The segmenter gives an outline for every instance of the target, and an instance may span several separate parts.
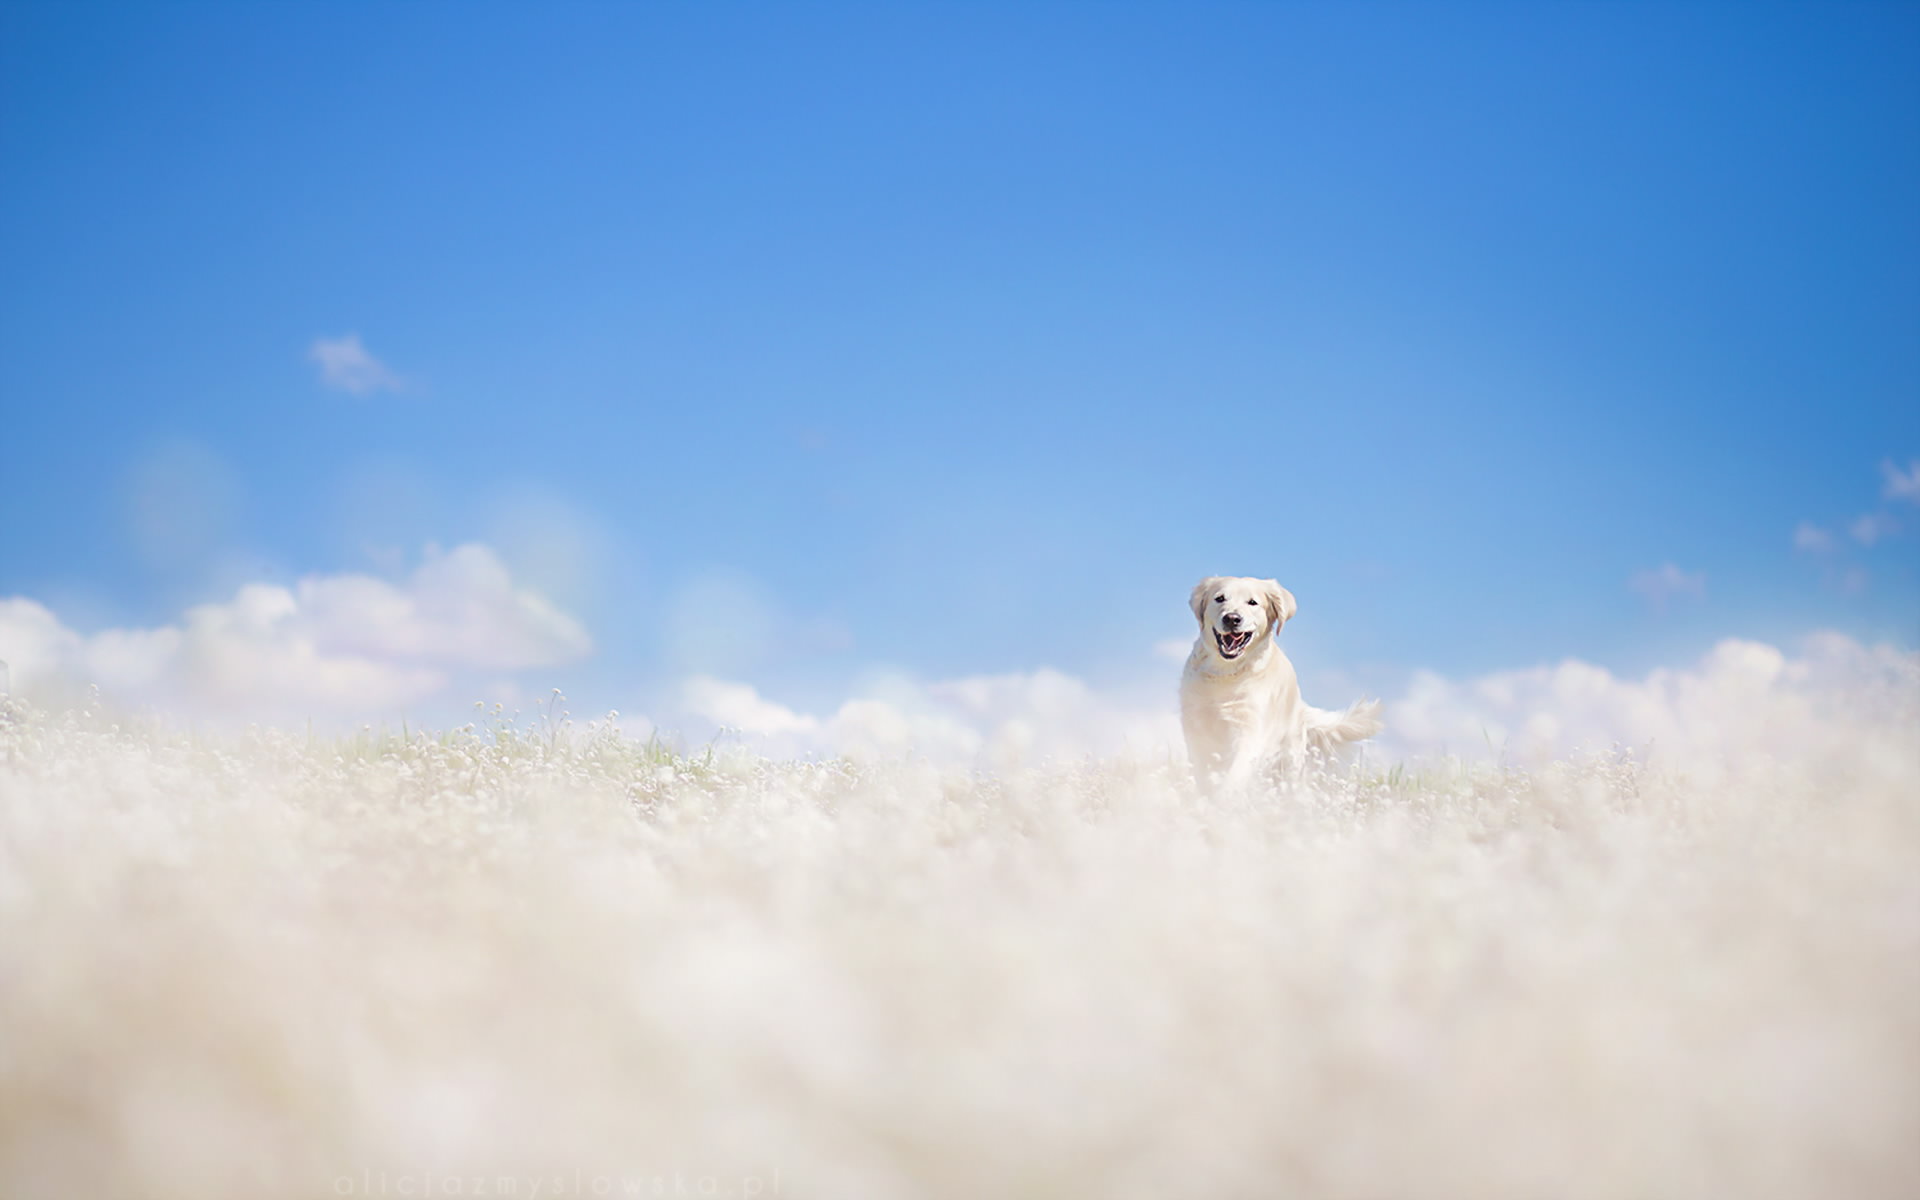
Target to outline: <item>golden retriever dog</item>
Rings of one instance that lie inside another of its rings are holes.
[[[1313,749],[1329,753],[1341,745],[1369,737],[1381,730],[1378,701],[1360,701],[1341,713],[1318,709],[1303,703],[1294,667],[1277,644],[1277,632],[1298,611],[1294,596],[1274,580],[1239,577],[1208,577],[1194,587],[1189,601],[1200,631],[1183,672],[1180,691],[1182,721],[1190,763],[1202,786],[1242,786],[1268,770],[1297,772]]]

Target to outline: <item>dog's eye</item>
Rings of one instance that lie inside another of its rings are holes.
[[[1247,600],[1247,604],[1251,606],[1253,605],[1257,605],[1257,600],[1251,598]]]
[[[1224,603],[1227,600],[1223,593],[1222,595],[1218,595],[1214,598],[1216,602]]]

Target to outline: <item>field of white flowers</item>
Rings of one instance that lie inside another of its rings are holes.
[[[1910,690],[1879,698],[1823,736],[1739,761],[1638,763],[1617,755],[1536,766],[1330,771],[1292,790],[1203,799],[1165,762],[1092,761],[996,776],[909,763],[771,762],[736,753],[682,757],[600,727],[544,724],[323,741],[283,730],[200,738],[89,708],[50,714],[0,699],[0,1190],[8,1198],[779,1194],[794,1197],[1890,1197],[1920,1194],[1920,719]]]

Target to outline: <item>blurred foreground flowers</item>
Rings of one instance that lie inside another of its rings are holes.
[[[1920,774],[1908,711],[1757,760],[1645,765],[1614,755],[1519,770],[1458,766],[1322,774],[1286,791],[1201,799],[1168,762],[1091,761],[994,776],[915,763],[773,762],[736,750],[688,756],[597,724],[541,722],[324,740],[270,728],[210,740],[84,708],[51,715],[0,699],[0,1191],[9,1197],[678,1194],[822,1196],[1900,1196],[1920,1178]]]

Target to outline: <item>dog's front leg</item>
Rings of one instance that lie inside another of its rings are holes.
[[[1221,778],[1222,787],[1231,790],[1244,790],[1255,782],[1265,764],[1266,758],[1259,737],[1249,736],[1250,731],[1243,731],[1226,762]]]
[[[1216,790],[1230,762],[1231,743],[1217,724],[1208,719],[1204,709],[1183,702],[1182,718],[1190,768],[1195,784],[1202,793]]]

